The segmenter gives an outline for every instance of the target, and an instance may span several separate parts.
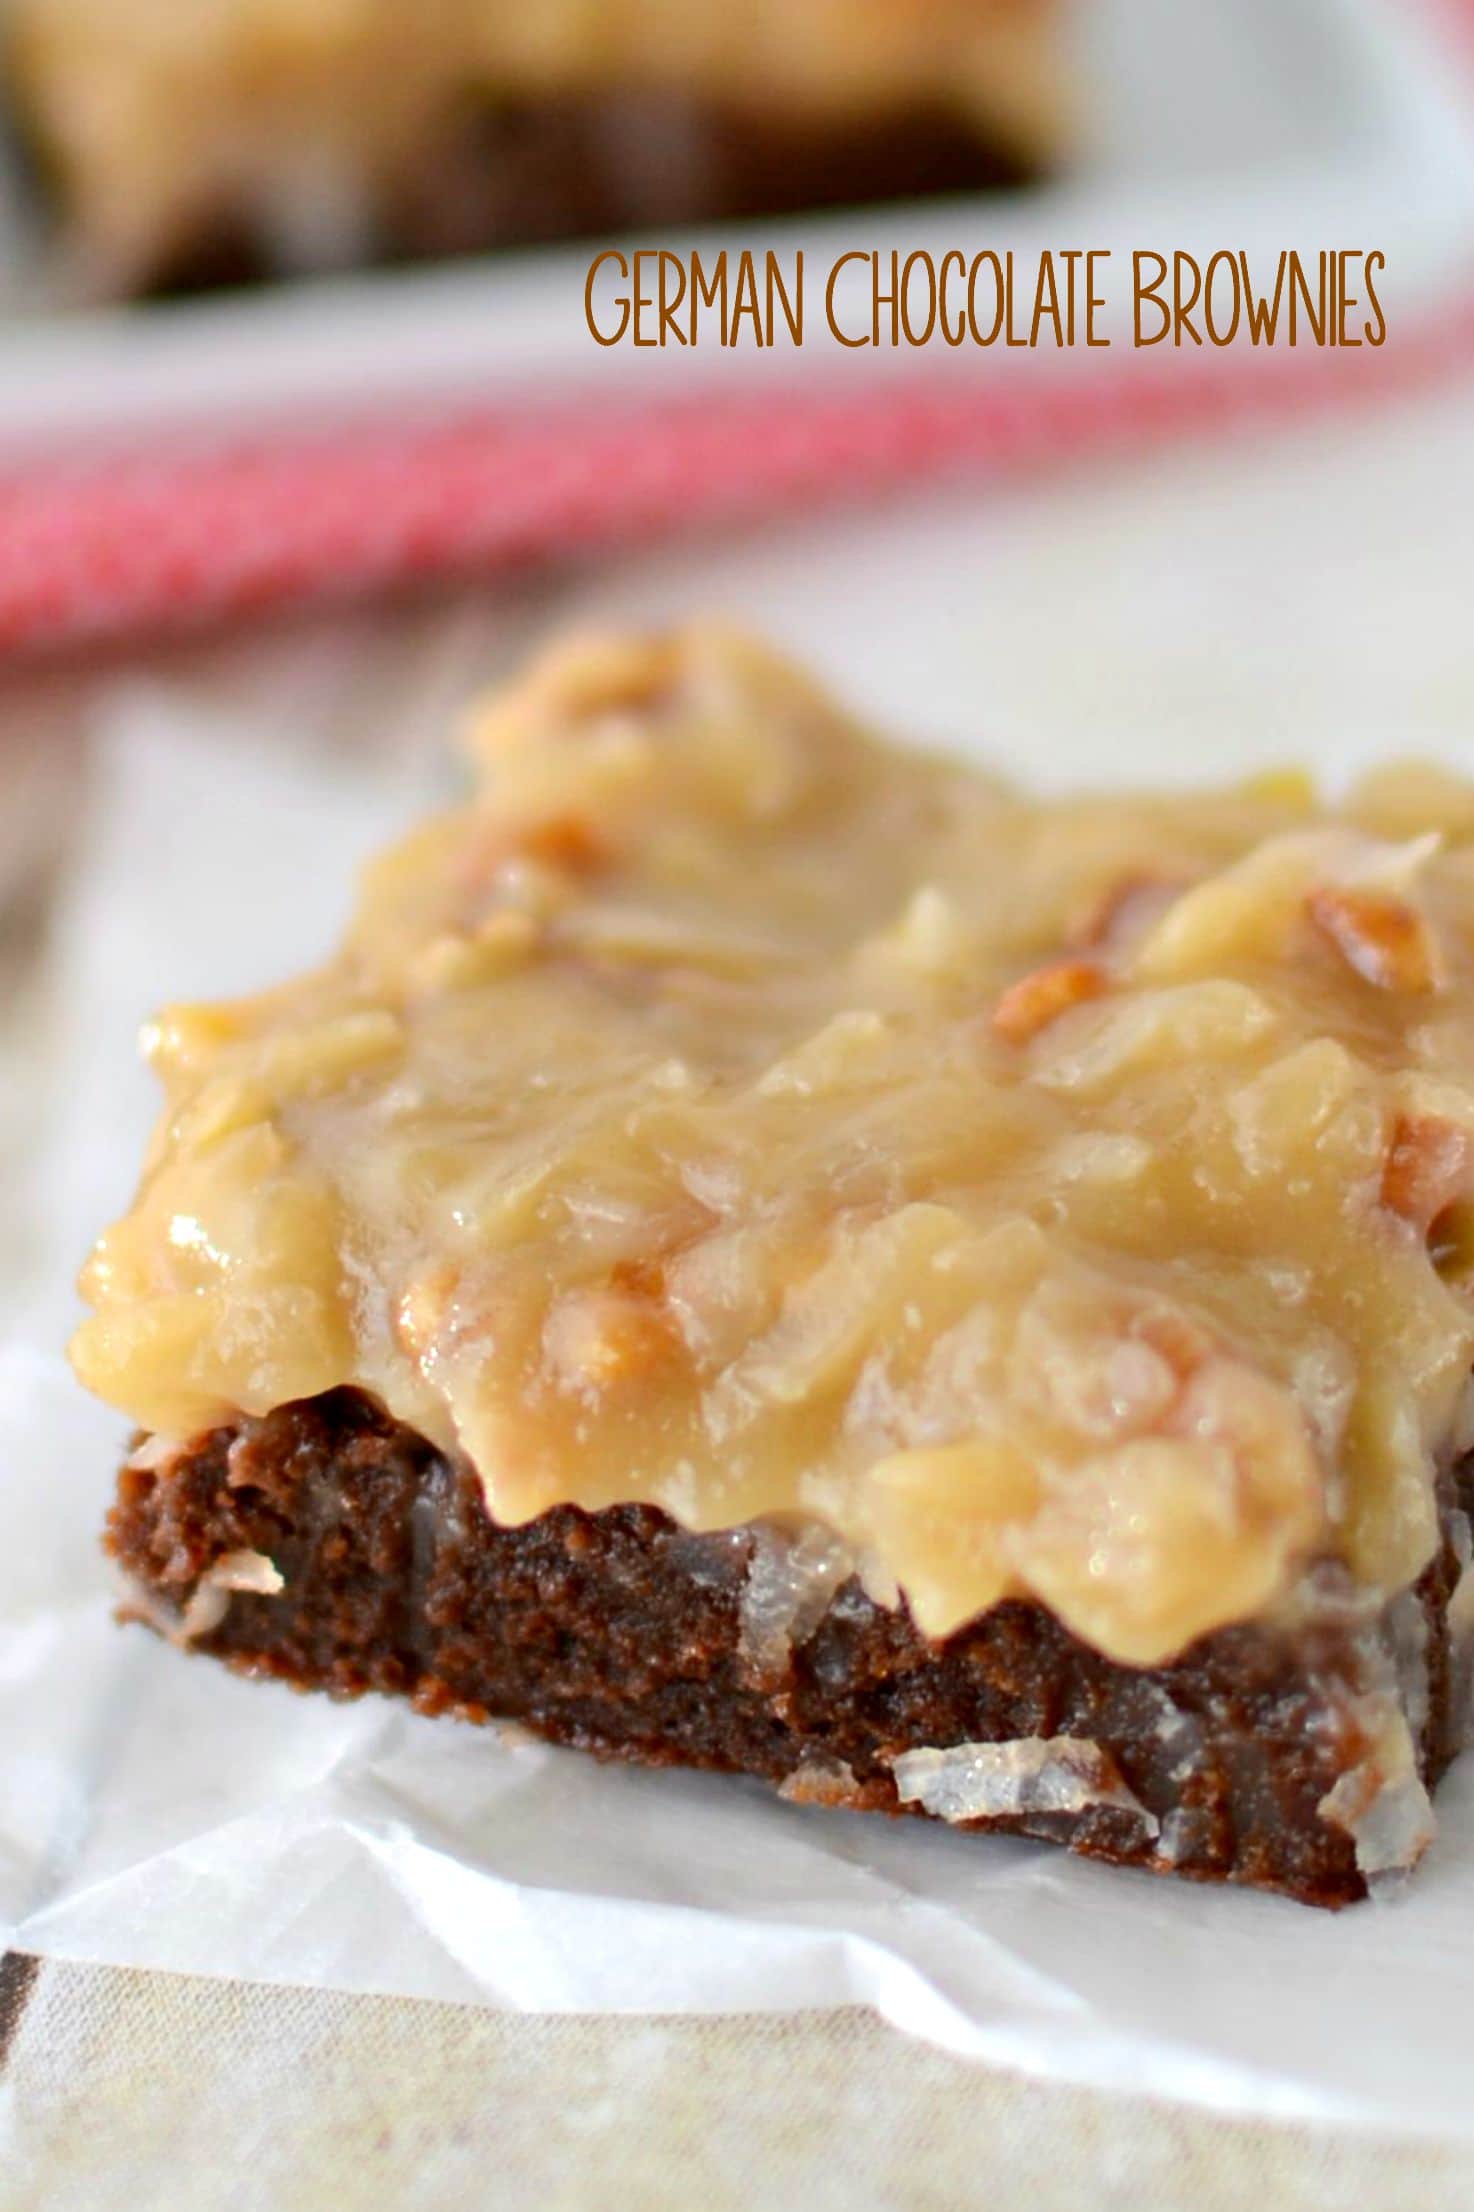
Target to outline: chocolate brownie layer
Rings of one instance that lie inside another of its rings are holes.
[[[154,296],[190,294],[359,262],[393,263],[637,232],[664,233],[693,225],[777,218],[805,212],[1019,187],[1040,177],[1041,163],[1022,146],[977,130],[941,108],[805,124],[653,92],[601,96],[464,102],[429,139],[354,191],[352,217],[338,227],[284,225],[278,205],[246,188],[196,213],[187,226],[159,234],[147,264],[123,273],[128,290]],[[31,150],[42,184],[63,200],[66,189],[45,146],[33,140]]]
[[[1001,142],[985,139],[942,111],[795,129],[780,120],[723,112],[663,95],[628,95],[467,105],[410,161],[380,179],[365,205],[366,232],[354,242],[354,257],[395,262],[640,230],[647,232],[1019,185],[1038,173],[1026,156]],[[217,221],[164,244],[149,287],[157,292],[200,290],[292,273],[301,260],[274,225],[243,204],[220,208]]]
[[[1447,1613],[1460,1568],[1451,1534],[1474,1481],[1467,1459],[1447,1489],[1445,1546],[1414,1592],[1377,1621],[1327,1568],[1293,1632],[1254,1624],[1207,1635],[1171,1665],[1139,1670],[1109,1662],[1032,1604],[1005,1602],[941,1643],[922,1637],[905,1609],[878,1606],[852,1577],[825,1594],[817,1617],[797,1595],[784,1633],[752,1604],[768,1533],[750,1530],[694,1537],[652,1507],[559,1508],[520,1528],[493,1524],[478,1479],[353,1391],[341,1390],[172,1448],[149,1444],[124,1469],[107,1536],[144,1619],[243,1670],[348,1697],[370,1690],[409,1696],[423,1712],[514,1718],[552,1740],[604,1756],[752,1773],[796,1798],[892,1812],[929,1809],[907,1778],[906,1755],[958,1746],[1068,1746],[1058,1810],[1037,1789],[1024,1808],[965,1823],[1046,1837],[1101,1859],[1269,1888],[1332,1907],[1365,1894],[1353,1821],[1342,1827],[1322,1809],[1333,1788],[1366,1769],[1390,1698],[1415,1727],[1418,1777],[1430,1786],[1452,1755],[1455,1719]],[[1413,1654],[1417,1682],[1392,1663]]]
[[[939,109],[797,125],[778,117],[718,109],[664,93],[628,93],[606,97],[468,104],[386,195],[383,216],[387,242],[415,254],[600,233],[632,226],[662,227],[954,192],[1025,180],[1033,171],[1028,158]]]

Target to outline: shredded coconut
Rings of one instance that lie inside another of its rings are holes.
[[[836,1592],[852,1570],[853,1562],[848,1550],[824,1528],[812,1523],[795,1536],[779,1528],[760,1525],[754,1532],[754,1543],[741,1601],[741,1654],[750,1676],[759,1683],[783,1674],[793,1650],[813,1635]]]
[[[180,1619],[176,1634],[186,1642],[210,1633],[224,1621],[234,1593],[276,1596],[285,1588],[284,1579],[268,1556],[243,1548],[223,1555],[198,1583]]]
[[[994,1743],[966,1743],[944,1749],[921,1749],[900,1754],[892,1763],[899,1796],[904,1803],[919,1803],[925,1811],[952,1823],[992,1818],[1055,1814],[1074,1815],[1105,1807],[1133,1813],[1154,1837],[1159,1824],[1126,1784],[1109,1752],[1089,1741],[1070,1737],[1034,1738]]]
[[[164,1473],[188,1447],[185,1440],[162,1433],[155,1433],[144,1438],[130,1454],[124,1464],[129,1471]]]
[[[1355,1714],[1367,1747],[1364,1756],[1340,1776],[1318,1805],[1319,1817],[1352,1837],[1357,1866],[1373,1896],[1393,1891],[1420,1860],[1437,1829],[1432,1806],[1419,1770],[1415,1738],[1398,1664],[1406,1665],[1408,1645],[1405,1635],[1401,1654],[1395,1608],[1390,1608],[1383,1637],[1378,1639],[1371,1659],[1372,1687],[1356,1701]],[[1427,1712],[1426,1666],[1420,1701]]]

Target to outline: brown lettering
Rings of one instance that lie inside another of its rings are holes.
[[[1004,265],[995,251],[987,250],[976,256],[969,269],[967,300],[967,324],[973,343],[982,348],[990,347],[996,342],[1004,327],[1011,287],[1011,254],[1008,263],[1009,274],[1005,275]],[[993,321],[985,336],[977,320],[977,290],[979,274],[985,268],[991,269],[995,292],[995,312]]]
[[[1299,254],[1293,251],[1289,254],[1290,292],[1289,344],[1293,347],[1299,343],[1298,313],[1301,303],[1316,344],[1323,347],[1326,343],[1327,325],[1325,290],[1325,254],[1320,255],[1319,290],[1312,296],[1308,278]]]
[[[924,251],[918,250],[908,255],[903,267],[899,288],[899,299],[901,324],[907,343],[915,348],[928,343],[936,324],[938,307],[936,268],[930,255]],[[927,317],[919,331],[912,324],[910,312],[911,279],[918,265],[924,270],[929,280]]]
[[[1241,250],[1238,257],[1250,340],[1255,347],[1264,344],[1272,346],[1276,340],[1284,293],[1287,257],[1283,252],[1279,257],[1275,284],[1272,299],[1254,291],[1251,279],[1247,253]]]
[[[733,309],[726,342],[735,348],[745,318],[751,321],[753,341],[760,348],[766,344],[755,269],[750,249],[744,249],[739,257]]]
[[[688,279],[686,266],[676,254],[663,249],[659,256],[658,298],[659,302],[658,343],[664,349],[668,333],[673,344],[684,347],[689,341],[674,317],[686,296]],[[672,271],[675,289],[673,293],[667,285],[667,271]]]
[[[966,260],[960,251],[953,249],[944,254],[938,272],[939,293],[938,314],[943,340],[951,348],[959,348],[965,343],[968,332],[968,319],[965,312],[958,310],[955,321],[949,320],[948,310],[950,295],[951,274],[954,264],[959,277],[965,279],[968,273]]]
[[[1387,335],[1387,323],[1375,286],[1374,273],[1386,269],[1385,257],[1379,250],[1366,254],[1363,273],[1371,319],[1364,325],[1365,339],[1368,346],[1379,347],[1385,343]]]
[[[1104,295],[1095,291],[1096,264],[1111,258],[1110,249],[1093,249],[1086,254],[1086,298],[1085,341],[1087,347],[1108,347],[1112,344],[1108,335],[1096,335],[1095,315],[1106,305]]]
[[[1242,320],[1243,308],[1237,261],[1231,252],[1221,249],[1210,257],[1204,273],[1203,298],[1204,319],[1209,339],[1214,346],[1223,347],[1231,345],[1236,337]],[[1215,289],[1219,273],[1227,272],[1233,313],[1226,327],[1220,325],[1215,314]]]
[[[1055,345],[1062,349],[1066,343],[1061,315],[1053,255],[1047,252],[1041,259],[1036,285],[1034,308],[1029,341],[1030,347],[1037,347],[1042,323],[1047,319],[1051,322]]]
[[[848,263],[871,259],[866,253],[860,250],[850,250],[839,257],[831,269],[826,287],[826,319],[830,332],[841,345],[849,349],[863,349],[868,342],[866,338],[852,338],[841,329],[836,318],[836,292],[841,272]]]
[[[611,334],[605,335],[595,318],[594,295],[600,272],[605,263],[613,262],[617,267],[619,276],[627,282],[630,274],[628,261],[622,252],[609,248],[596,256],[589,269],[585,289],[585,310],[588,327],[597,344],[604,347],[616,346],[623,338],[629,325],[631,310],[628,295],[620,295],[614,303],[621,311],[618,325]]]
[[[699,251],[693,251],[691,261],[690,331],[692,344],[696,343],[698,332],[698,317],[700,308],[718,308],[722,344],[726,346],[728,327],[728,280],[727,251],[723,249],[718,253],[714,269],[709,281]]]
[[[1193,322],[1192,315],[1202,295],[1203,285],[1202,271],[1195,259],[1185,251],[1179,250],[1173,255],[1173,344],[1180,348],[1184,331],[1195,346],[1201,347],[1204,342],[1203,334]],[[1190,289],[1184,299],[1184,277],[1190,278]]]
[[[785,286],[778,256],[769,249],[766,258],[767,288],[766,302],[768,343],[773,344],[776,328],[775,304],[781,308],[793,344],[800,347],[803,342],[803,311],[804,257],[802,248],[795,253],[794,283],[796,298],[791,298]]]
[[[1137,348],[1156,346],[1167,338],[1172,328],[1171,312],[1161,294],[1169,270],[1165,256],[1154,252],[1137,250],[1133,255],[1133,321],[1134,343]],[[1153,335],[1145,335],[1143,320],[1143,307],[1149,302],[1161,316],[1160,326]],[[1148,264],[1154,266],[1150,281],[1145,281]]]

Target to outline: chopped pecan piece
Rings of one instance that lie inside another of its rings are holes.
[[[1427,992],[1435,986],[1437,965],[1432,934],[1424,917],[1404,900],[1375,890],[1328,886],[1314,891],[1305,904],[1311,922],[1362,979],[1378,988],[1409,993]]]
[[[994,1031],[1008,1043],[1022,1044],[1075,1005],[1102,995],[1108,988],[1108,978],[1103,968],[1094,961],[1064,958],[1046,964],[1019,978],[1002,993],[994,1008],[992,1019]]]
[[[517,824],[488,823],[483,832],[470,839],[457,871],[457,885],[466,901],[479,905],[498,883],[504,888],[514,879],[524,883],[530,871],[556,901],[568,897],[574,880],[590,878],[609,867],[613,856],[607,843],[585,819],[570,812]]]
[[[1399,1116],[1395,1125],[1381,1184],[1381,1203],[1426,1234],[1448,1207],[1474,1190],[1474,1136],[1456,1124],[1435,1115]]]
[[[573,814],[553,817],[531,826],[518,840],[518,854],[577,876],[590,876],[606,867],[611,857],[607,844],[587,822]]]

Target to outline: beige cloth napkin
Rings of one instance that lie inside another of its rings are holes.
[[[1245,2212],[1465,2212],[1474,2194],[1474,2157],[1461,2152],[1362,2144],[1295,2129],[1249,2128],[1167,2108],[1022,2082],[909,2042],[863,2012],[677,2021],[543,2018],[56,1965],[21,1972],[9,1968],[9,2054],[0,2074],[0,2212],[377,2212],[491,2206],[502,2212],[928,2212]]]

